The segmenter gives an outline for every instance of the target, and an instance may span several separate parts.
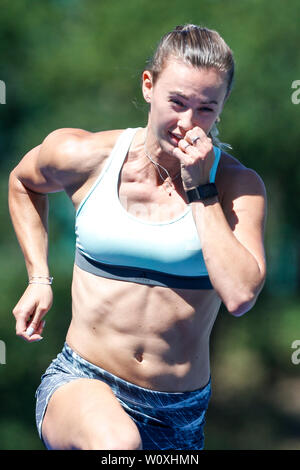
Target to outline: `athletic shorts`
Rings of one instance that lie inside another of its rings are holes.
[[[42,440],[42,423],[49,400],[54,392],[62,385],[79,378],[88,378],[102,381],[109,385],[122,407],[137,425],[142,439],[143,450],[151,450],[155,449],[164,450],[202,450],[204,446],[204,431],[205,416],[211,393],[211,379],[205,387],[194,391],[182,392],[165,392],[150,390],[128,382],[83,359],[65,343],[63,349],[51,363],[41,378],[41,382],[36,392],[36,422],[39,435]]]

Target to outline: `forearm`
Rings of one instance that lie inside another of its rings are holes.
[[[262,288],[264,277],[263,273],[256,258],[242,245],[234,234],[226,219],[221,206],[217,198],[204,202],[198,202],[192,203],[192,209],[202,247],[204,258],[210,278],[214,288],[218,293],[229,312],[235,315],[241,315],[250,309],[254,304],[258,294]]]
[[[48,198],[46,194],[41,194],[35,193],[24,186],[13,171],[10,175],[9,182],[9,208],[10,214],[17,238],[23,253],[27,270],[29,276],[38,275],[49,276],[48,259]]]

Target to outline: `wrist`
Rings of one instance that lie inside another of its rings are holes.
[[[29,280],[28,283],[31,284],[37,284],[52,285],[53,279],[53,277],[51,276],[33,275],[31,276],[29,276]]]
[[[216,199],[218,195],[218,192],[215,183],[207,183],[205,184],[201,184],[196,187],[185,190],[188,203],[190,203],[198,201],[204,201],[209,200]]]
[[[47,259],[41,258],[40,256],[32,257],[30,260],[26,253],[25,260],[26,270],[29,278],[32,277],[37,276],[50,277],[50,273],[48,264]]]
[[[210,183],[209,179],[207,180],[203,180],[199,181],[196,183],[192,182],[186,183],[183,181],[183,186],[185,191],[188,191],[193,189],[199,186],[205,185]]]
[[[216,196],[204,200],[194,201],[191,203],[189,203],[189,206],[193,207],[197,207],[200,205],[205,208],[207,207],[214,206],[219,202],[218,196]]]

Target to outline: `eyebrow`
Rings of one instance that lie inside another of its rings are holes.
[[[187,100],[189,100],[189,97],[183,94],[182,92],[178,91],[177,91],[170,92],[170,95],[175,94]],[[201,104],[214,104],[218,105],[218,102],[214,100],[210,100],[212,101],[201,101]]]

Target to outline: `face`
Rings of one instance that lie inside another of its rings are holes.
[[[181,61],[173,59],[168,62],[153,86],[151,73],[145,71],[143,77],[143,92],[145,100],[150,103],[149,124],[150,128],[162,150],[170,153],[187,131],[197,126],[202,128],[208,134],[222,110],[227,90],[226,74],[211,68],[207,69],[194,67],[186,64]]]

